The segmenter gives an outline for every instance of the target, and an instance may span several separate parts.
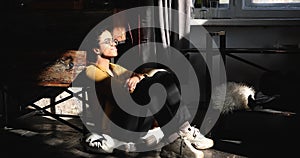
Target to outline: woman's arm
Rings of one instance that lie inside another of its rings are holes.
[[[133,73],[131,77],[128,79],[126,83],[127,83],[128,89],[130,92],[131,93],[133,92],[136,87],[137,84],[142,80],[147,77],[151,77],[157,73],[158,72],[163,71],[167,71],[164,69],[153,69],[149,70],[144,72],[146,73],[141,74],[137,73]]]
[[[146,77],[144,74],[133,73],[131,77],[127,79],[126,84],[130,93],[131,93],[135,90],[136,86],[140,81]]]
[[[152,69],[143,74],[146,75],[147,77],[151,77],[158,72],[163,71],[168,71],[164,69]]]

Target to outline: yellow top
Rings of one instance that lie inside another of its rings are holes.
[[[131,76],[133,72],[132,72],[121,66],[116,64],[110,63],[110,68],[114,74],[114,76],[110,76],[109,74],[103,67],[94,65],[90,65],[86,67],[86,73],[87,77],[97,82],[100,82],[107,78],[112,77],[116,77],[118,80],[123,81],[127,79]]]
[[[116,106],[118,106],[113,95],[112,90],[112,85],[114,85],[113,87],[117,92],[124,93],[128,93],[128,91],[126,87],[124,87],[126,80],[131,77],[133,72],[128,70],[125,68],[121,66],[116,64],[110,63],[110,68],[113,73],[113,77],[108,73],[104,67],[98,66],[94,64],[87,66],[85,70],[85,75],[94,83],[97,96],[97,98],[105,113],[108,118],[111,116],[111,113]],[[110,126],[109,128],[108,120],[105,120],[105,116],[102,121],[102,130],[106,131],[110,131]]]

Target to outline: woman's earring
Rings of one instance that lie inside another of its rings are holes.
[[[94,49],[95,54],[102,56],[100,55],[102,54],[99,49],[95,48]]]

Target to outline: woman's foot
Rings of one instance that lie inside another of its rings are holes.
[[[195,128],[197,127],[193,127],[189,125],[185,128],[180,130],[179,135],[184,138],[191,142],[191,143],[195,148],[200,150],[207,149],[211,148],[214,144],[213,140],[205,137],[205,136],[200,133],[199,129]]]
[[[83,138],[81,141],[81,142],[84,147],[86,151],[96,153],[108,154],[113,153],[114,149],[122,150],[126,152],[129,152],[136,151],[136,147],[134,143],[130,142],[125,142],[117,140],[106,134],[98,135],[100,134],[94,133],[90,133],[83,137]]]
[[[108,140],[104,137],[103,136],[96,133],[88,133],[88,134],[84,136],[81,140],[81,144],[82,144],[86,151],[96,153],[112,153],[114,148],[112,147],[114,146],[110,145],[111,141]]]

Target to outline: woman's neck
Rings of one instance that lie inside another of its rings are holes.
[[[110,59],[103,58],[99,56],[96,62],[96,64],[99,68],[100,67],[104,68],[107,73],[111,76],[114,76],[113,73],[110,68]]]
[[[96,60],[96,65],[99,66],[100,66],[106,69],[107,72],[109,69],[110,60],[109,59],[101,58],[103,57],[98,57],[97,62]]]

